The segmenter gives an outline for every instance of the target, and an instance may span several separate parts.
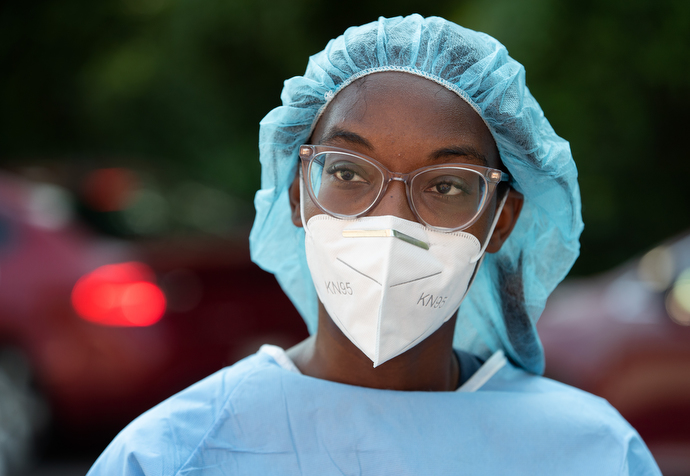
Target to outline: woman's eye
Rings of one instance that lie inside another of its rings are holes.
[[[425,191],[426,192],[436,193],[447,196],[454,196],[462,194],[468,195],[469,191],[467,186],[465,183],[461,183],[456,180],[438,180],[433,183],[429,184]]]
[[[334,173],[334,175],[339,179],[345,181],[357,181],[358,175],[354,172],[350,170],[339,170]]]
[[[335,164],[328,168],[327,172],[332,176],[341,181],[346,182],[366,182],[366,180],[356,171],[354,167],[344,164]]]

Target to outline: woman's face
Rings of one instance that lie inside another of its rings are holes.
[[[344,88],[332,101],[316,125],[311,140],[312,144],[335,146],[357,152],[373,158],[392,171],[406,173],[425,166],[448,163],[463,163],[497,168],[501,165],[497,148],[492,136],[481,118],[465,101],[444,87],[424,78],[402,72],[383,72],[369,75]],[[405,187],[402,182],[392,181],[389,186],[386,195],[368,215],[391,215],[412,221],[417,221],[408,204]],[[496,198],[495,193],[492,202],[478,221],[464,231],[471,233],[483,243],[494,216]],[[322,213],[305,193],[304,201],[305,223],[314,215]]]

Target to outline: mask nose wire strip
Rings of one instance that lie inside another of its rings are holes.
[[[347,238],[368,237],[393,237],[421,248],[425,250],[429,250],[429,245],[422,241],[414,238],[408,235],[393,229],[385,229],[381,230],[343,230],[342,236]]]

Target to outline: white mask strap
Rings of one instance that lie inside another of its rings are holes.
[[[483,261],[485,256],[484,252],[489,242],[496,225],[504,206],[508,196],[509,191],[507,191],[501,201],[497,210],[496,215],[490,228],[490,231],[486,240],[480,251],[477,256],[470,261],[470,263],[474,263],[478,262],[475,267],[474,270],[462,299],[461,302],[465,299],[477,275],[479,269]]]
[[[473,263],[477,262],[484,254],[485,250],[489,243],[493,233],[501,214],[510,191],[508,189],[501,200],[496,213],[494,219],[492,223],[487,237],[480,251],[477,256],[473,258],[470,262]]]
[[[301,164],[298,163],[299,175],[299,180],[300,202],[300,218],[306,234],[308,231],[304,216],[305,216],[304,203],[304,182],[303,173],[302,169]]]

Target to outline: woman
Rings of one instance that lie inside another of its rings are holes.
[[[603,400],[540,377],[545,358],[534,326],[550,292],[569,270],[578,253],[582,227],[576,169],[567,143],[555,134],[524,83],[524,71],[497,41],[438,18],[413,17],[386,19],[349,30],[310,60],[305,76],[286,81],[282,103],[261,122],[262,187],[255,199],[257,215],[250,239],[253,259],[275,275],[306,321],[313,336],[286,352],[273,345],[185,390],[138,418],[116,438],[88,474],[590,474],[660,474],[651,456],[635,431]]]

